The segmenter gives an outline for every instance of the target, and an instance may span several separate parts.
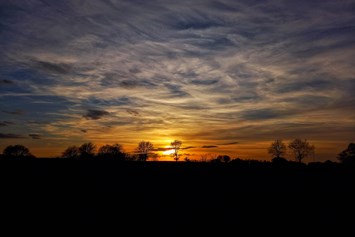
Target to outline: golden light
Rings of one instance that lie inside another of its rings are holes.
[[[170,155],[174,154],[174,149],[168,149],[170,150],[163,151],[162,154],[165,155]],[[169,148],[169,146],[166,146],[166,148]]]

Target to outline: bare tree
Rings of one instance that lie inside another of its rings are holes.
[[[311,155],[314,155],[315,148],[314,146],[309,144],[309,143],[306,139],[302,141],[301,139],[294,139],[293,141],[289,143],[288,148],[291,149],[292,153],[294,154],[295,158],[298,162],[302,162],[303,159]]]
[[[78,147],[76,146],[72,146],[68,147],[64,152],[63,150],[62,157],[65,158],[78,158],[80,156],[80,152]]]
[[[149,152],[153,150],[154,148],[152,143],[148,141],[143,141],[139,142],[137,149],[136,147],[136,152],[139,153],[139,160],[144,161],[145,161],[149,158],[148,157]]]
[[[209,159],[210,155],[209,153],[205,153],[200,155],[200,160],[198,161],[203,162],[207,162],[210,158]]]
[[[90,142],[82,144],[79,148],[80,154],[81,159],[82,158],[93,158],[95,154],[96,146],[92,143]]]
[[[16,158],[23,157],[34,157],[30,152],[28,148],[22,145],[9,145],[11,146],[7,146],[3,151],[3,155],[10,157],[18,157]]]
[[[98,157],[105,158],[118,158],[123,159],[125,156],[123,152],[123,149],[121,145],[116,143],[117,144],[111,145],[109,145],[107,144],[99,148],[98,153]]]
[[[268,153],[273,157],[271,158],[278,158],[276,159],[282,158],[282,157],[286,152],[287,149],[285,144],[280,140],[277,139],[272,143],[268,149]]]
[[[174,151],[173,156],[174,154],[174,160],[177,162],[179,159],[179,150],[181,149],[182,141],[176,140],[172,142],[171,141],[171,146]]]

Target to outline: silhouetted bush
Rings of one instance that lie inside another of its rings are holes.
[[[22,145],[9,145],[4,149],[3,154],[5,157],[14,158],[35,158],[35,156],[31,154],[28,148]]]
[[[343,150],[342,152],[338,154],[338,159],[341,163],[350,164],[355,164],[355,143],[350,143],[347,148],[348,149]]]

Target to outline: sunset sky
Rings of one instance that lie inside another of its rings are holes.
[[[266,149],[274,139],[282,139],[287,142],[295,138],[306,139],[316,147],[316,161],[336,160],[336,155],[355,140],[355,0],[299,0],[295,1],[271,0],[191,0],[187,1],[101,0],[80,1],[76,0],[57,1],[51,0],[0,0],[0,153],[7,145],[22,144],[30,148],[31,152],[38,157],[58,157],[66,147],[90,141],[98,145],[120,143],[127,152],[132,152],[140,140],[151,141],[156,148],[163,148],[176,139],[183,141],[183,156],[198,157],[202,154],[224,154],[245,159],[270,159]]]

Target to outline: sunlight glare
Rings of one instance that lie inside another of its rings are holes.
[[[170,155],[174,154],[174,149],[170,149],[170,150],[163,151],[162,154],[165,155]],[[166,148],[168,148],[167,146]]]

